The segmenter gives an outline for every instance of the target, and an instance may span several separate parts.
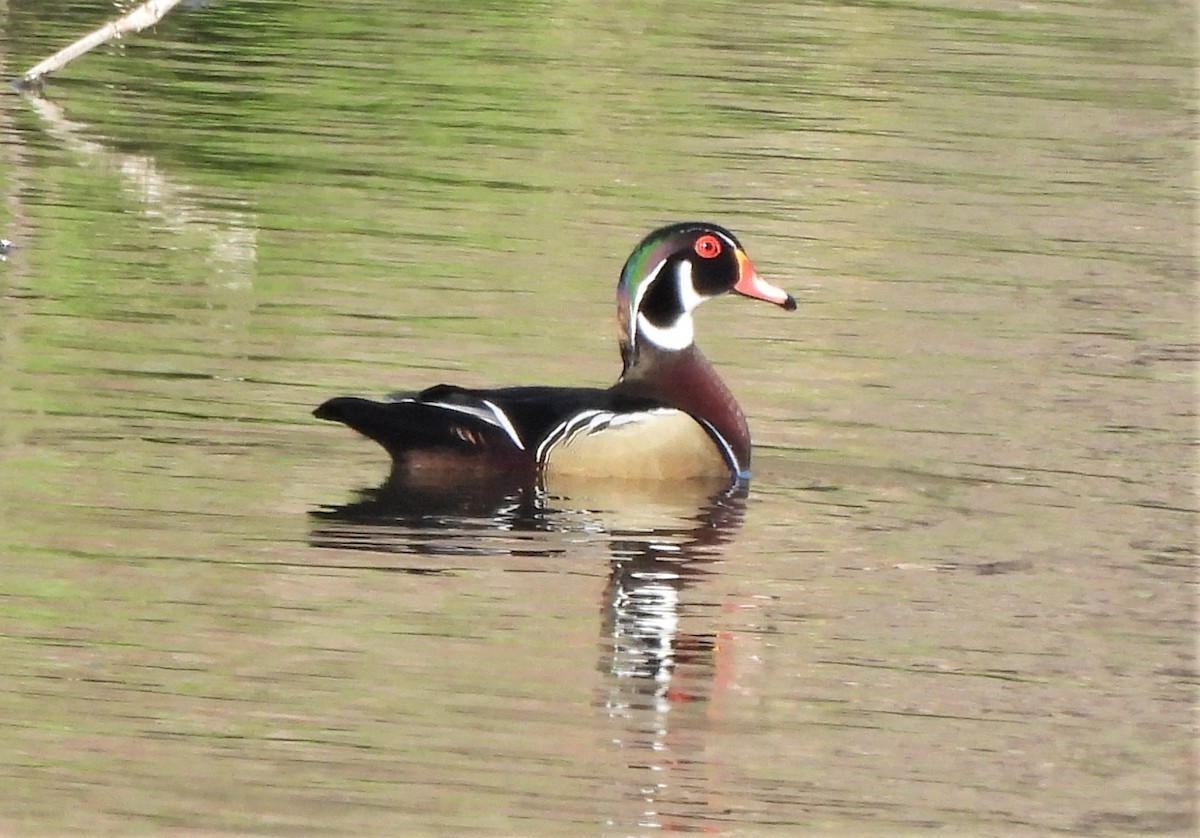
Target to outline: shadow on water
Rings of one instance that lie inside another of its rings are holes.
[[[665,550],[676,557],[727,543],[740,522],[748,487],[745,482],[691,481],[666,487],[655,483],[607,485],[586,481],[531,482],[520,477],[501,474],[463,486],[416,486],[392,474],[380,487],[359,489],[354,500],[345,504],[324,506],[311,512],[313,546],[397,553],[426,553],[421,545],[431,532],[450,555],[462,553],[461,541],[488,541],[486,533],[538,532],[551,533],[583,532],[611,535],[614,558],[627,553],[630,543],[641,543],[648,553]],[[539,548],[531,545],[526,555],[560,555],[563,548],[547,545]],[[676,543],[667,548],[660,540],[664,535]]]
[[[599,606],[597,667],[602,682],[594,703],[613,730],[613,745],[628,754],[629,761],[642,769],[624,794],[643,808],[640,818],[653,817],[659,803],[653,773],[667,768],[659,763],[680,758],[678,745],[668,750],[668,739],[675,741],[670,715],[675,706],[709,699],[717,676],[718,636],[710,620],[688,620],[684,592],[702,584],[739,532],[745,516],[748,484],[702,482],[611,486],[583,483],[530,486],[501,479],[452,492],[417,491],[395,479],[377,488],[360,490],[354,502],[312,510],[310,542],[314,547],[444,557],[520,555],[571,561],[573,538],[561,543],[538,535],[584,536],[588,544],[601,544],[608,557],[608,575]],[[447,565],[388,569],[420,575],[438,575],[455,570]],[[512,535],[533,534],[535,538],[513,544]]]

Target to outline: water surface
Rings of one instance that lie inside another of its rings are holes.
[[[154,30],[91,54],[50,80],[44,101],[4,98],[2,235],[19,245],[0,269],[0,615],[1,830],[16,833],[655,834],[1189,834],[1195,827],[1195,366],[1193,9],[1114,3],[763,3],[483,5],[244,3],[176,10]],[[559,486],[539,495],[466,494],[420,508],[388,494],[382,451],[308,414],[324,397],[435,384],[607,384],[618,371],[611,295],[627,251],[653,225],[707,217],[736,230],[761,273],[801,299],[797,314],[725,299],[699,313],[698,339],[743,402],[756,440],[754,478],[745,492],[711,487]],[[1,5],[0,64],[11,77],[112,14],[106,3]]]

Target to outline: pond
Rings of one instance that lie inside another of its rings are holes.
[[[1192,834],[1196,822],[1196,426],[1194,10],[1189,3],[920,2],[443,4],[254,2],[182,4],[156,27],[85,55],[49,79],[43,97],[4,95],[0,235],[16,245],[0,265],[0,514],[1,832],[59,833],[602,835]],[[756,447],[746,487],[588,481],[517,495],[466,488],[424,504],[387,487],[388,456],[372,443],[310,414],[326,398],[453,384],[609,385],[620,370],[612,301],[622,261],[650,228],[698,217],[733,229],[763,276],[797,297],[798,312],[724,298],[698,312],[697,339],[745,409]],[[112,4],[13,1],[0,6],[0,62],[9,79],[110,17]]]

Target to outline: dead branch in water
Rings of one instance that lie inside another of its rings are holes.
[[[172,8],[182,0],[149,0],[120,18],[101,27],[59,51],[30,69],[20,78],[12,81],[12,86],[22,92],[39,88],[43,77],[47,74],[58,70],[74,59],[103,44],[128,32],[138,32],[158,22]]]

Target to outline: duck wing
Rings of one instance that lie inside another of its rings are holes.
[[[484,454],[534,465],[537,448],[549,434],[583,412],[625,410],[652,405],[614,395],[611,389],[535,386],[488,389],[472,389],[443,384],[414,393],[395,393],[386,402],[353,397],[339,397],[328,400],[313,412],[317,418],[340,422],[382,445],[395,459],[415,450],[447,450],[462,454]]]

